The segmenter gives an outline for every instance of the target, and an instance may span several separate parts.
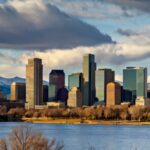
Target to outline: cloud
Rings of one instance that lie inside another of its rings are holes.
[[[120,65],[124,64],[128,62],[134,61],[138,61],[144,59],[149,58],[150,54],[150,47],[139,46],[128,44],[104,44],[106,45],[101,45],[94,47],[80,47],[72,49],[68,51],[65,50],[67,49],[61,50],[56,49],[54,50],[48,50],[44,52],[36,51],[30,54],[25,54],[21,56],[19,61],[20,61],[24,64],[26,64],[28,59],[31,58],[37,57],[42,59],[43,61],[44,66],[48,68],[68,68],[74,66],[74,64],[77,66],[81,66],[82,62],[82,58],[84,54],[91,53],[95,54],[97,63],[100,64],[111,64]]]
[[[133,31],[130,32],[136,33],[129,36],[128,34],[127,36],[122,43],[110,44],[105,44],[94,46],[81,46],[74,48],[67,50],[69,49],[50,49],[52,50],[47,49],[45,52],[35,51],[29,54],[23,54],[19,61],[23,63],[23,64],[27,63],[27,59],[29,58],[36,57],[42,58],[43,60],[44,65],[50,68],[61,67],[71,67],[75,64],[77,65],[81,65],[83,55],[87,53],[92,53],[96,55],[97,62],[100,64],[112,64],[119,65],[127,63],[132,61],[137,61],[149,58],[150,56],[150,27],[146,27],[142,30],[137,32]],[[64,62],[64,58],[68,58],[65,60]]]
[[[56,7],[41,0],[14,0],[10,1],[5,2],[7,3],[0,4],[0,47],[3,48],[26,49],[36,49],[67,48],[71,48],[81,46],[91,46],[106,43],[112,43],[111,37],[107,35],[102,33],[94,27],[83,22],[74,17],[72,17],[61,11]]]
[[[150,83],[150,76],[148,76],[147,82]]]
[[[106,4],[108,2],[115,4],[116,4],[122,7],[122,9],[135,9],[145,12],[150,13],[150,7],[149,9],[150,3],[150,1],[148,0],[105,0]],[[103,0],[98,0],[101,1]]]
[[[0,76],[5,77],[9,77],[7,78],[11,77],[9,78],[17,76],[24,77],[25,77],[25,66],[14,66],[10,64],[1,64],[0,67],[0,73],[1,71]]]
[[[127,36],[127,37],[137,35],[139,34],[129,29],[124,30],[124,29],[119,28],[117,31],[120,35]]]
[[[98,19],[105,20],[109,19],[116,20],[121,19],[124,17],[131,17],[137,15],[137,13],[132,12],[126,9],[123,9],[119,6],[112,3],[105,3],[104,1],[100,0],[65,0],[50,0],[49,3],[59,7],[60,9],[65,10],[65,12],[69,13],[70,15],[82,18],[91,19],[95,19],[100,20]],[[76,11],[77,10],[79,11]]]

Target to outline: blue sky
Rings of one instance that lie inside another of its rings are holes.
[[[108,0],[104,1],[100,0],[47,0],[44,1],[40,0],[18,0],[4,1],[0,0],[0,64],[0,76],[10,77],[17,76],[25,77],[25,67],[28,58],[39,57],[43,59],[44,69],[44,79],[48,81],[48,74],[50,70],[56,68],[64,69],[67,75],[74,72],[82,71],[82,56],[86,53],[94,53],[96,56],[97,66],[102,68],[109,67],[116,71],[116,79],[121,81],[122,75],[122,70],[127,66],[141,66],[148,67],[150,76],[149,60],[150,52],[150,12],[148,8],[150,2],[133,0],[132,2],[128,0],[124,1],[118,0]],[[115,45],[113,41],[117,43]]]

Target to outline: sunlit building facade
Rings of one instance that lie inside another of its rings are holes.
[[[69,107],[82,107],[82,94],[79,88],[75,87],[74,87],[69,91],[68,102],[69,103],[67,103]]]
[[[121,103],[121,85],[119,83],[115,82],[111,82],[107,84],[107,88],[106,99],[106,105],[107,107],[115,105],[120,105]]]
[[[19,83],[13,82],[11,85],[11,91],[10,100],[13,101],[24,101],[25,103],[26,95],[26,87],[25,83]]]
[[[38,58],[33,58],[35,59],[30,59],[28,60],[28,64],[26,66],[26,97],[27,107],[30,108],[35,108],[35,105],[41,105],[43,102],[43,69],[42,60]]]
[[[105,104],[106,102],[106,98],[107,84],[110,82],[114,82],[115,78],[115,74],[113,70],[109,69],[100,69],[96,70],[95,80],[96,92],[96,99],[98,103]]]

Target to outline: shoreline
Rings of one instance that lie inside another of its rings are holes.
[[[145,121],[134,121],[124,120],[126,121],[120,120],[89,120],[73,119],[64,119],[54,118],[56,119],[48,118],[23,118],[22,120],[25,122],[39,124],[74,124],[79,125],[83,124],[92,125],[128,125],[137,126],[150,125],[150,122],[147,121],[143,122]]]

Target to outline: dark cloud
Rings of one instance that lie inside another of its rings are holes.
[[[124,30],[124,29],[119,28],[117,31],[120,35],[127,36],[127,37],[137,35],[139,34],[129,29]]]
[[[94,27],[83,22],[62,12],[56,7],[49,4],[46,4],[42,2],[23,4],[20,0],[21,6],[16,2],[6,3],[1,7],[0,5],[0,47],[3,48],[27,49],[40,49],[63,48],[71,48],[79,46],[92,46],[100,44],[108,43],[112,43],[111,37],[107,35],[102,33]]]
[[[150,13],[150,0],[99,0],[97,1],[108,2],[113,3],[121,6],[123,10],[124,9],[135,9],[140,10],[144,12]]]

